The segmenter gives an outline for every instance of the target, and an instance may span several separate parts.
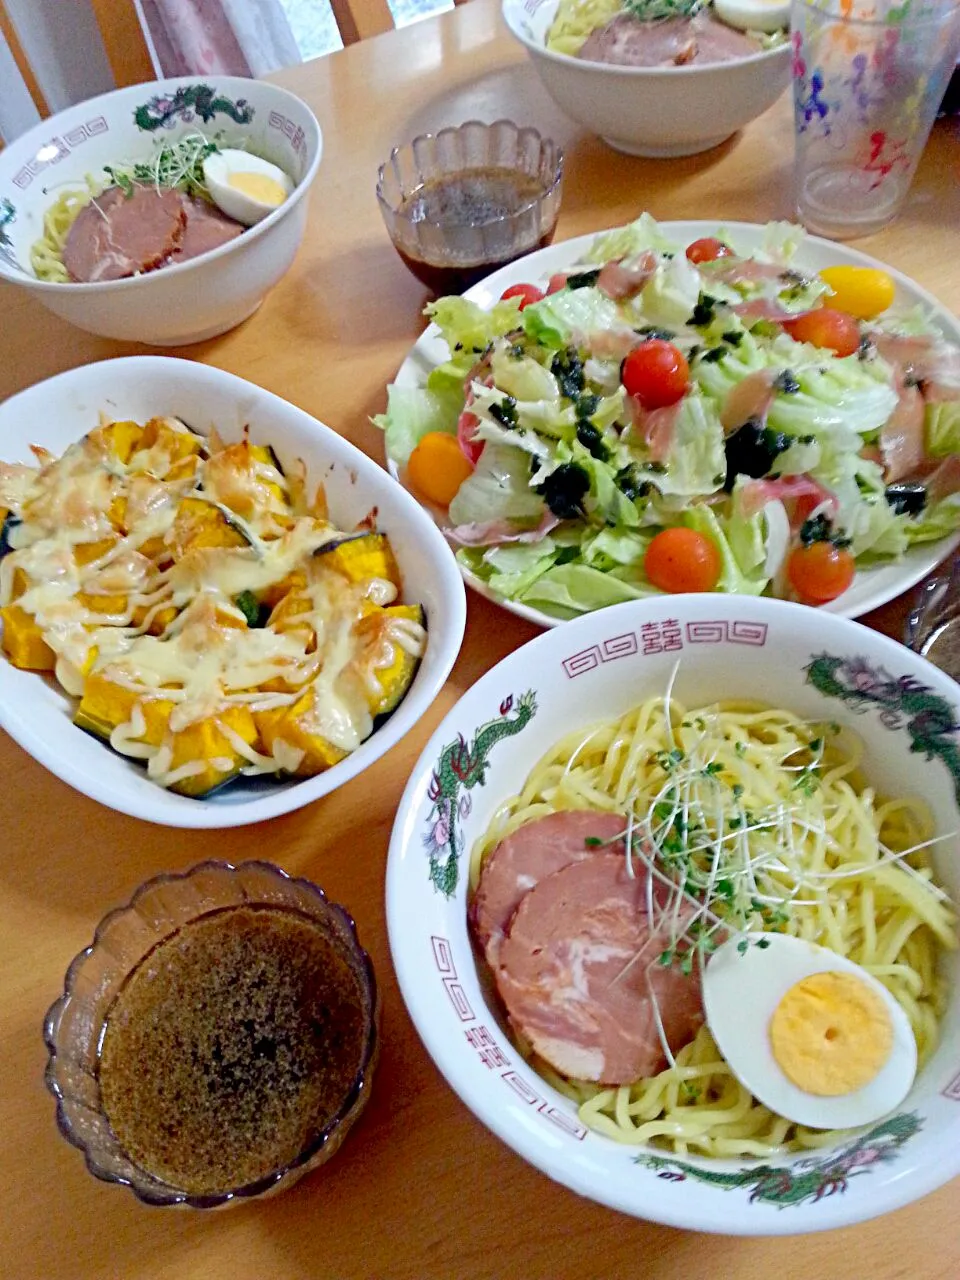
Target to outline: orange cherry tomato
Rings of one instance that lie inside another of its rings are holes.
[[[693,242],[686,248],[686,256],[691,262],[696,264],[713,261],[725,256],[729,256],[733,253],[729,246],[719,239],[711,237],[704,237]]]
[[[819,541],[806,546],[799,546],[792,551],[787,562],[787,574],[790,582],[800,599],[808,604],[823,604],[836,598],[849,588],[854,578],[856,569],[854,556],[848,549],[835,547],[831,542]]]
[[[654,409],[672,405],[682,398],[689,384],[689,368],[686,356],[672,343],[664,339],[652,338],[642,342],[627,354],[621,367],[621,380],[628,393],[636,398],[645,409]]]
[[[846,312],[828,307],[821,307],[795,319],[783,322],[783,328],[796,341],[809,343],[815,346],[832,350],[837,356],[848,356],[857,352],[861,339],[860,327],[855,317]]]
[[[520,299],[520,311],[532,303],[542,300],[545,295],[541,289],[531,283],[521,283],[508,287],[501,295],[501,300],[506,300],[515,297]]]
[[[652,539],[645,553],[644,568],[648,580],[661,591],[672,593],[713,591],[720,577],[722,564],[719,550],[712,539],[694,530],[682,526],[663,530]]]
[[[432,432],[425,435],[412,452],[408,462],[407,471],[410,482],[420,496],[440,506],[448,506],[464,481],[472,474],[473,466],[462,452],[456,436],[442,432]]]

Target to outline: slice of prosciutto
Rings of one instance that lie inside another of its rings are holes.
[[[557,516],[547,510],[536,527],[523,527],[507,519],[465,524],[443,529],[443,533],[450,541],[462,546],[471,547],[498,545],[509,543],[536,543],[541,541],[561,523]]]
[[[923,462],[925,455],[925,433],[924,429],[925,409],[924,399],[918,387],[906,382],[899,366],[894,365],[898,402],[890,417],[880,430],[879,445],[885,480],[888,484],[896,482],[913,473]]]
[[[629,1083],[656,1073],[666,1064],[654,1012],[658,1007],[668,1045],[675,1052],[694,1036],[703,1019],[699,973],[686,976],[657,962],[668,941],[646,914],[647,876],[628,877],[624,858],[605,853],[573,862],[541,880],[523,896],[500,948],[495,980],[513,1026],[545,1061],[568,1077],[615,1085]]]
[[[613,300],[624,300],[635,296],[642,291],[649,279],[655,274],[657,267],[657,255],[651,250],[646,250],[631,258],[610,261],[601,268],[596,284],[597,289]]]
[[[497,968],[500,946],[513,916],[523,897],[543,878],[574,862],[599,855],[594,840],[603,842],[600,848],[624,856],[623,836],[628,822],[623,815],[586,810],[567,810],[554,813],[524,824],[500,842],[486,858],[470,911],[474,932],[492,968]]]

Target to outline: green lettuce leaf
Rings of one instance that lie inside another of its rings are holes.
[[[509,445],[487,443],[480,457],[475,470],[463,483],[449,506],[449,518],[453,525],[480,523],[503,519],[520,521],[535,526],[545,513],[545,505],[541,497],[530,489],[530,455]]]
[[[666,252],[677,252],[681,247],[665,235],[654,218],[645,211],[633,222],[600,234],[592,242],[585,258],[586,262],[597,264],[633,256],[649,249]]]
[[[616,327],[619,323],[617,304],[594,287],[573,290],[565,289],[545,297],[542,301],[528,305],[522,313],[522,325],[528,337],[551,350],[559,350],[570,345],[575,335],[582,335]]]
[[[456,345],[461,346],[468,357],[482,352],[491,341],[519,327],[521,319],[519,300],[515,298],[497,302],[488,310],[470,300],[459,296],[446,296],[428,305],[424,312],[438,327],[452,354],[456,355]]]
[[[522,601],[559,617],[572,617],[599,608],[633,599],[639,599],[659,594],[654,588],[637,583],[626,582],[583,563],[568,563],[551,567],[520,595]]]
[[[746,572],[741,566],[733,550],[724,525],[711,508],[704,505],[695,505],[683,512],[682,523],[687,527],[693,529],[711,538],[721,553],[721,575],[716,587],[717,591],[754,595],[761,595],[767,584],[768,579],[754,569]]]
[[[388,389],[388,404],[386,412],[370,419],[373,424],[384,431],[387,456],[399,466],[405,465],[410,455],[423,436],[431,432],[456,433],[458,420],[463,404],[462,393],[448,391],[443,394],[429,390],[393,384]]]
[[[960,451],[960,399],[945,402],[927,403],[925,407],[925,446],[927,454],[932,457],[941,458]]]

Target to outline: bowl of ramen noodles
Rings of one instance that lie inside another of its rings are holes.
[[[689,1229],[743,1235],[797,1233],[847,1225],[903,1206],[960,1173],[958,940],[956,906],[960,892],[960,686],[918,654],[849,620],[777,600],[682,595],[617,605],[545,633],[499,663],[463,695],[426,747],[399,806],[388,858],[387,904],[390,945],[402,995],[428,1051],[458,1095],[496,1135],[551,1178],[594,1200],[635,1216]]]
[[[548,93],[565,113],[622,153],[665,158],[695,154],[716,146],[768,110],[789,85],[789,4],[784,0],[503,0],[502,13],[508,29],[525,48]]]
[[[225,75],[206,84],[187,77],[130,86],[78,104],[40,123],[0,152],[0,278],[23,287],[55,314],[95,334],[164,346],[195,342],[221,334],[250,316],[290,266],[306,227],[309,192],[322,156],[322,135],[316,119],[304,102],[278,86]]]
[[[346,909],[330,901],[319,887],[260,860],[235,865],[209,860],[182,874],[161,875],[140,886],[129,903],[109,913],[67,971],[63,992],[45,1016],[46,1085],[57,1100],[57,1123],[64,1137],[83,1151],[88,1167],[102,1181],[128,1186],[146,1205],[216,1209],[276,1194],[332,1157],[367,1104],[378,1057],[380,1000],[374,969]]]
[[[0,405],[0,519],[0,725],[42,764],[93,800],[145,820],[177,827],[226,827],[260,821],[310,804],[359,774],[398,741],[423,715],[452,669],[464,631],[465,592],[452,554],[427,513],[378,466],[335,432],[296,407],[242,379],[198,363],[159,356],[138,356],[83,366],[39,384]]]

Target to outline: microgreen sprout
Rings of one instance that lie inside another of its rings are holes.
[[[864,865],[838,846],[832,833],[836,810],[821,786],[828,736],[841,733],[834,723],[801,726],[793,741],[759,732],[753,742],[769,750],[775,742],[780,769],[791,777],[788,791],[779,801],[767,802],[754,793],[749,807],[743,804],[747,792],[749,740],[723,741],[710,712],[672,717],[672,692],[678,669],[674,666],[662,701],[667,746],[646,757],[647,783],[625,801],[625,829],[615,841],[585,840],[590,847],[623,841],[630,878],[645,877],[644,909],[659,949],[639,951],[612,980],[616,982],[641,961],[661,1045],[670,1066],[676,1065],[664,1033],[652,974],[658,968],[674,968],[685,976],[702,969],[718,946],[732,939],[741,955],[752,945],[766,951],[771,940],[755,934],[789,931],[794,907],[820,907],[833,883],[893,864],[900,867],[940,901],[948,896],[930,881],[928,870],[911,865],[910,856],[960,833],[950,832],[901,851],[892,850],[878,838],[876,860]],[[591,732],[574,754],[579,754],[595,731]]]

